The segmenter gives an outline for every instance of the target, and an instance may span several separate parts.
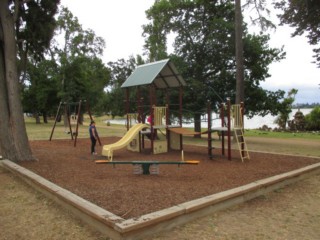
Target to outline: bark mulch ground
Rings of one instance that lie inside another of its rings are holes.
[[[131,218],[136,217],[188,201],[240,186],[258,180],[303,167],[318,162],[318,159],[302,157],[250,152],[251,159],[242,163],[238,151],[232,151],[232,161],[227,160],[227,156],[221,156],[220,149],[214,149],[215,156],[213,160],[208,159],[207,147],[184,145],[184,160],[200,160],[199,165],[160,165],[160,171],[158,175],[139,175],[133,174],[133,165],[117,165],[114,169],[113,165],[95,164],[95,160],[105,158],[99,155],[95,156],[90,156],[90,139],[78,139],[76,148],[71,140],[34,141],[30,142],[32,150],[38,161],[34,162],[23,162],[19,164],[52,182],[70,191],[123,218]],[[181,151],[171,151],[167,153],[154,155],[150,153],[150,149],[146,149],[141,153],[131,152],[126,149],[122,149],[114,152],[114,161],[154,160],[159,161],[181,161]],[[110,137],[100,139],[104,145],[116,142],[120,138]],[[97,145],[97,152],[101,153],[102,146]]]

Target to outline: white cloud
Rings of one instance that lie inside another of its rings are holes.
[[[142,37],[142,25],[146,24],[145,11],[153,4],[153,0],[118,0],[114,1],[110,0],[103,0],[78,1],[62,0],[61,5],[66,6],[79,20],[80,24],[86,29],[93,29],[97,36],[103,37],[106,42],[106,47],[103,60],[106,62],[111,61],[115,61],[121,58],[127,58],[131,55],[142,54],[143,50],[144,39]]]
[[[311,56],[315,55],[312,50],[313,47],[308,44],[308,39],[304,36],[299,36],[292,38],[291,35],[293,29],[287,26],[277,27],[277,31],[271,34],[270,45],[272,47],[279,47],[284,46],[284,50],[286,51],[286,59],[271,64],[269,70],[271,77],[266,79],[262,86],[267,89],[272,90],[282,89],[288,92],[292,88],[298,89],[298,93],[296,97],[296,103],[309,103],[320,102],[320,91],[319,87],[320,81],[320,68],[317,68],[316,64],[312,63],[315,59]]]
[[[145,11],[152,6],[154,0],[89,0],[91,1],[62,0],[61,4],[67,7],[79,20],[85,29],[90,28],[99,36],[103,37],[106,42],[106,47],[103,59],[105,63],[123,58],[127,59],[131,55],[142,54],[144,41],[142,34],[142,25],[146,23]],[[286,26],[278,28],[275,33],[271,33],[271,37],[270,46],[277,47],[284,45],[287,53],[287,58],[279,63],[273,63],[270,67],[270,73],[272,76],[265,81],[262,86],[270,90],[276,89],[280,88],[284,90],[294,88],[298,89],[299,101],[308,102],[320,102],[320,90],[318,85],[320,82],[320,69],[316,65],[311,63],[312,59],[312,48],[307,42],[306,37],[299,37],[291,38],[290,34],[293,30]]]

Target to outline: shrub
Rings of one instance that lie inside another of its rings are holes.
[[[313,109],[310,113],[305,116],[306,130],[312,131],[316,131],[320,130],[320,106],[318,106],[314,108]]]

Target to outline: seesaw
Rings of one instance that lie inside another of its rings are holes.
[[[150,173],[150,167],[154,167],[155,168],[153,172],[151,173],[156,174],[158,174],[159,170],[158,172],[159,165],[163,164],[172,165],[178,165],[178,166],[187,164],[192,165],[196,165],[200,162],[196,160],[180,161],[119,161],[101,160],[96,160],[95,163],[98,164],[113,164],[113,168],[115,165],[126,164],[132,164],[135,168],[135,169],[134,173],[139,174],[149,175]]]

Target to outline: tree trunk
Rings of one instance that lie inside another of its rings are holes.
[[[11,159],[14,154],[14,142],[12,133],[9,128],[10,124],[9,115],[7,104],[8,95],[6,91],[7,88],[6,83],[5,75],[5,71],[4,52],[2,46],[0,49],[0,113],[1,111],[0,118],[0,144],[1,154],[3,158],[7,158]],[[2,27],[0,24],[0,39],[2,42]]]
[[[235,10],[235,32],[236,50],[235,48],[236,56],[236,104],[241,104],[239,103],[244,102],[244,76],[243,55],[243,46],[242,31],[243,33],[242,26],[242,21],[241,4],[241,0],[236,0],[235,3],[236,3]]]
[[[76,120],[80,122],[78,123],[81,125],[83,125],[84,119],[84,114],[82,113],[80,113],[79,120],[78,119]]]
[[[69,128],[68,130],[69,126],[69,121],[67,112],[65,112],[63,116],[63,121],[65,129],[68,129],[67,131],[69,131]]]
[[[1,66],[0,77],[0,99],[0,110],[1,114],[0,121],[0,141],[2,152],[2,156],[13,161],[34,160],[30,148],[26,131],[20,96],[19,80],[17,68],[17,57],[14,24],[14,19],[8,8],[9,6],[7,0],[0,0],[0,62]]]
[[[40,117],[37,111],[34,113],[35,121],[36,119],[36,124],[40,124],[41,123],[40,118]]]
[[[197,132],[201,132],[201,114],[195,114],[194,117],[194,131]],[[196,135],[193,137],[197,138],[201,138],[201,135]]]
[[[48,122],[48,118],[47,113],[45,110],[43,113],[43,121],[46,125]]]

